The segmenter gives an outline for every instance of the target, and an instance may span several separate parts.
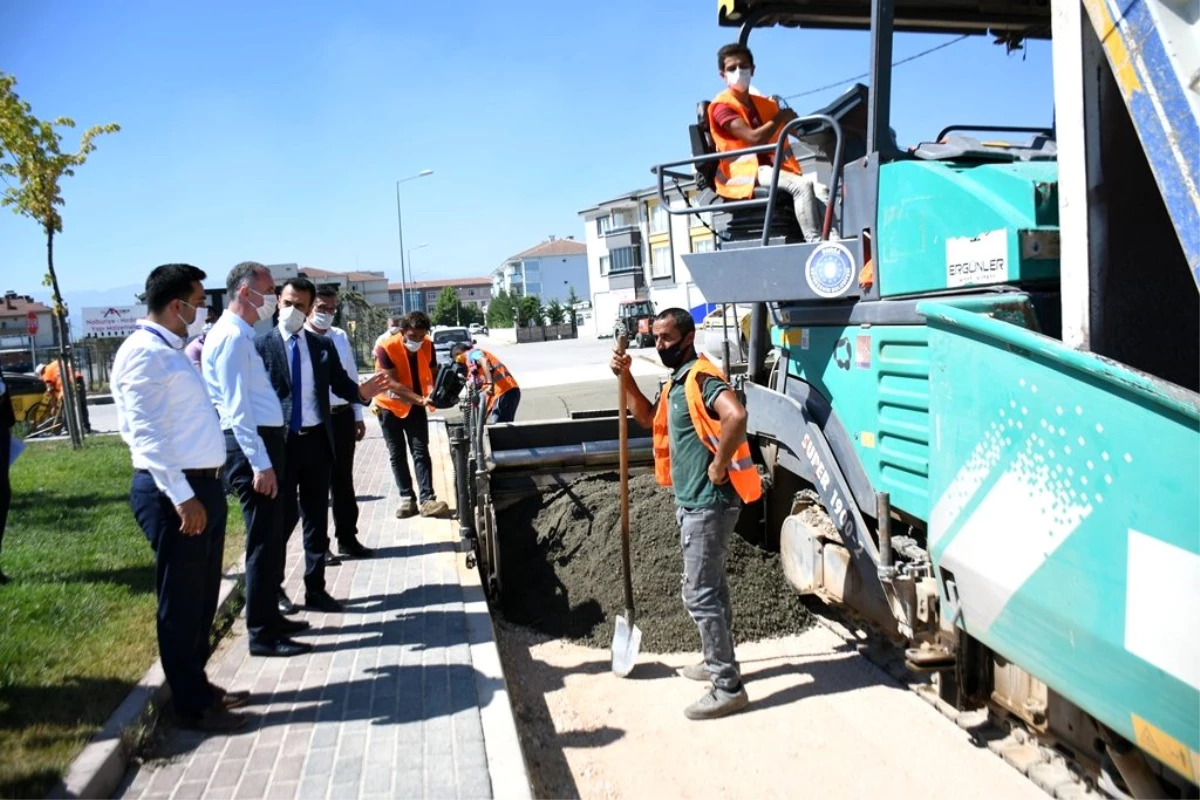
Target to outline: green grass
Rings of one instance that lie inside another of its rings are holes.
[[[0,588],[0,797],[44,797],[157,657],[153,554],[127,503],[132,470],[127,446],[117,437],[90,438],[84,449],[74,452],[66,442],[31,444],[12,469],[13,500],[0,558],[0,565],[13,582]],[[227,566],[239,557],[243,544],[242,517],[234,501],[229,518],[225,559]]]

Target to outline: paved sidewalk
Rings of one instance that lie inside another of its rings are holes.
[[[234,736],[210,736],[168,727],[150,761],[132,766],[117,796],[150,800],[197,798],[332,798],[372,797],[492,798],[489,756],[498,775],[524,775],[523,765],[514,770],[511,760],[497,768],[481,720],[499,720],[496,751],[513,752],[511,710],[501,677],[484,663],[485,675],[473,665],[470,635],[490,637],[485,605],[471,601],[476,593],[460,584],[455,546],[457,524],[447,520],[398,520],[393,516],[399,501],[379,427],[368,413],[368,431],[356,457],[356,487],[360,500],[359,539],[377,551],[373,559],[346,562],[327,571],[331,594],[347,603],[343,614],[301,613],[314,627],[297,638],[316,644],[313,654],[287,659],[249,657],[242,619],[209,664],[212,681],[233,690],[251,689],[252,723]],[[453,505],[454,493],[443,425],[431,429],[436,493]],[[288,594],[303,600],[300,530],[289,542]],[[528,786],[497,786],[496,795],[528,795]]]

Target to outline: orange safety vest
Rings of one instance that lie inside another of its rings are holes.
[[[500,396],[512,389],[518,388],[518,384],[506,367],[496,356],[485,350],[478,348],[488,361],[491,374],[494,391],[488,402],[488,414]],[[482,369],[475,363],[472,368],[482,379]]]
[[[408,387],[412,388],[412,377],[409,362],[409,352],[404,344],[405,338],[402,332],[387,338],[381,346],[387,355],[395,369],[398,382]],[[434,386],[434,378],[429,365],[433,355],[433,344],[427,336],[417,354],[419,383],[422,396],[429,396]],[[411,405],[387,393],[378,395],[374,398],[379,406],[402,418],[409,414]],[[376,365],[377,370],[385,369],[377,358]]]
[[[727,380],[719,367],[701,355],[689,371],[685,380],[685,395],[692,424],[700,440],[712,453],[716,454],[721,432],[721,421],[712,419],[705,408],[702,391],[697,378],[700,373]],[[653,423],[653,453],[655,465],[655,475],[658,485],[672,486],[668,421],[669,413],[667,399],[673,382],[668,380],[659,399]],[[738,445],[728,470],[730,480],[739,497],[746,503],[752,503],[762,496],[761,479],[752,459],[748,442],[744,439]]]
[[[753,196],[757,180],[759,163],[757,154],[749,154],[733,158],[720,160],[716,179],[716,190],[719,195],[728,199],[747,199]],[[749,113],[730,89],[726,89],[716,96],[708,108],[708,124],[718,152],[727,152],[746,148],[750,145],[741,140],[727,136],[713,119],[713,108],[718,104],[727,104],[736,110],[747,125],[751,125]],[[758,111],[759,119],[763,122],[773,119],[779,112],[779,106],[771,99],[757,95],[751,95],[751,100]],[[798,174],[803,173],[800,165],[792,153],[790,144],[785,143],[783,151],[785,159],[780,169]],[[780,131],[777,130],[769,143],[774,144],[778,141]]]

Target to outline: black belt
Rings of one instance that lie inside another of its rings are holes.
[[[216,468],[192,469],[183,469],[182,472],[186,477],[195,478],[218,479],[222,476],[223,467],[214,467]],[[149,471],[145,469],[136,469],[135,472],[149,474]]]
[[[323,429],[323,425],[317,424],[319,425],[314,425],[300,428],[296,433],[301,436],[308,435],[314,433]]]
[[[347,412],[351,410],[351,406],[348,404],[344,404],[340,405],[331,407],[331,413],[335,414]]]

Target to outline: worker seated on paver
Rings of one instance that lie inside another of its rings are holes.
[[[464,343],[458,343],[453,347],[451,355],[455,362],[467,368],[469,381],[487,395],[487,415],[486,424],[513,422],[521,397],[519,386],[505,365],[494,354],[477,347],[472,347]]]
[[[718,51],[719,71],[728,88],[719,93],[708,107],[708,125],[718,152],[727,152],[777,142],[783,127],[797,116],[790,108],[781,108],[773,99],[751,92],[750,81],[754,73],[753,55],[747,47],[731,43]],[[802,169],[792,152],[790,145],[785,143],[778,181],[778,189],[793,195],[796,218],[806,241],[818,241],[824,210],[816,196],[812,181],[802,175]],[[716,175],[716,193],[732,201],[753,198],[756,185],[770,186],[774,162],[772,153],[759,153],[721,160]]]

